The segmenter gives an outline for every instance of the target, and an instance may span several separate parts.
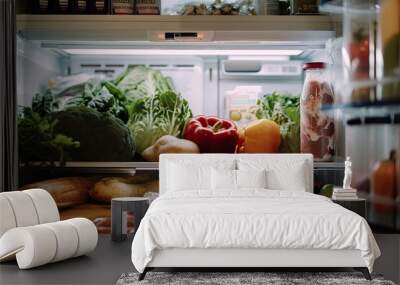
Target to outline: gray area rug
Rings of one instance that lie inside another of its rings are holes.
[[[392,285],[396,285],[391,281],[385,280],[380,276],[372,275],[373,281],[366,280],[361,273],[357,272],[148,272],[144,280],[138,282],[138,273],[134,273],[122,274],[116,285],[139,285],[154,284],[161,285],[165,284],[178,285],[192,284],[235,285],[257,284],[278,285],[316,284],[333,285],[361,284]]]

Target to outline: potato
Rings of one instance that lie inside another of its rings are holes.
[[[155,144],[149,147],[143,151],[141,155],[145,160],[155,162],[159,161],[159,155],[163,153],[200,153],[198,146],[193,142],[188,140],[176,138],[175,136],[165,135],[156,141]]]

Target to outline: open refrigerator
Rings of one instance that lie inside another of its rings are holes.
[[[353,162],[353,184],[368,201],[369,213],[368,220],[376,230],[395,232],[400,230],[400,167],[400,123],[399,60],[399,52],[391,50],[392,56],[398,62],[390,67],[391,74],[379,73],[372,63],[384,64],[385,60],[376,55],[377,46],[368,41],[368,72],[360,77],[351,77],[348,72],[356,73],[350,56],[350,67],[346,69],[345,46],[352,43],[355,32],[348,27],[370,6],[360,7],[356,2],[350,16],[343,12],[346,1],[329,1],[320,8],[327,13],[318,15],[274,16],[270,15],[242,16],[45,15],[28,14],[25,1],[16,1],[15,31],[16,97],[18,108],[18,189],[45,188],[56,198],[63,219],[82,215],[94,220],[100,232],[110,232],[110,198],[122,196],[144,196],[155,197],[158,190],[158,162],[145,160],[142,154],[159,136],[147,119],[142,130],[135,134],[139,119],[132,119],[133,113],[149,108],[146,104],[125,107],[128,103],[113,93],[123,82],[125,87],[118,90],[141,98],[151,97],[163,88],[176,94],[190,108],[190,117],[199,115],[214,116],[224,120],[234,121],[237,127],[245,129],[248,124],[263,117],[270,96],[297,98],[298,117],[300,114],[300,101],[305,84],[304,63],[325,62],[324,80],[332,86],[335,101],[318,107],[334,121],[334,154],[327,160],[315,161],[315,193],[328,195],[332,185],[342,186],[345,157],[350,156]],[[278,148],[276,152],[300,152],[300,120],[297,133],[287,139],[288,148]],[[371,23],[382,23],[375,18],[381,11],[373,10],[370,22],[362,23],[368,36],[378,34],[371,27]],[[85,108],[68,113],[68,106],[76,107],[80,104],[105,114],[100,120],[93,118],[100,114],[85,114]],[[399,37],[400,22],[381,29]],[[394,5],[400,16],[400,7],[395,1],[387,0],[388,5]],[[184,130],[180,130],[174,135],[183,136]],[[382,43],[381,39],[375,38],[374,43]],[[39,115],[31,114],[35,107]],[[390,93],[389,99],[380,95]],[[392,183],[385,183],[387,176]],[[353,50],[359,51],[354,43]]]

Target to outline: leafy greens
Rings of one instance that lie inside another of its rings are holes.
[[[19,157],[21,161],[39,161],[48,160],[52,162],[56,160],[60,161],[61,164],[64,164],[66,160],[70,158],[71,153],[76,149],[80,147],[80,143],[54,129],[59,122],[49,116],[43,116],[29,108],[24,108],[23,113],[18,118],[18,129],[19,151]]]
[[[150,97],[148,96],[136,100],[130,111],[131,116],[128,125],[134,138],[138,152],[141,153],[148,147],[152,145],[161,137],[165,135],[170,135],[178,137],[182,136],[183,129],[186,122],[193,115],[186,100],[181,96],[172,91],[167,91],[165,92],[159,92]]]
[[[129,117],[128,111],[126,105],[127,99],[122,91],[116,86],[112,82],[108,81],[89,80],[84,86],[84,90],[80,95],[70,98],[65,104],[65,108],[84,106],[103,113],[110,113],[116,117],[120,119],[125,123],[128,121]]]

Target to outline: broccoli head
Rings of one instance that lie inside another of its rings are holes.
[[[107,113],[102,113],[86,107],[72,107],[56,113],[52,115],[57,122],[55,126],[55,132],[63,134],[79,142],[81,146],[71,154],[72,160],[77,161],[130,161],[134,158],[135,149],[134,142],[129,130],[121,120]]]

